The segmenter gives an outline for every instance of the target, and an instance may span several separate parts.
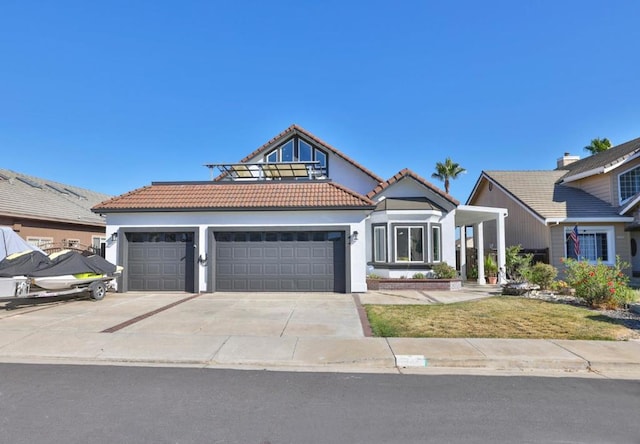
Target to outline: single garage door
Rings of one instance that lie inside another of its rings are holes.
[[[128,244],[127,279],[128,291],[181,291],[194,292],[194,234],[190,232],[142,232],[138,233],[126,233]]]
[[[215,263],[215,282],[217,291],[302,291],[345,292],[345,233],[336,231],[306,231],[302,232],[214,232],[216,254]]]

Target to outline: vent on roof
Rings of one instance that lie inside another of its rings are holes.
[[[42,189],[43,189],[43,186],[40,184],[25,177],[19,176],[15,177],[22,182],[31,186],[35,188]]]
[[[86,197],[85,196],[78,193],[68,188],[64,188],[64,190],[70,194],[82,199],[86,199]]]
[[[0,180],[9,180],[9,177],[1,173],[0,174]]]
[[[47,183],[46,186],[57,192],[63,194],[68,195],[71,194],[67,191],[55,185]]]

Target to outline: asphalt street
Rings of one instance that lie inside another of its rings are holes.
[[[636,381],[593,379],[479,376],[456,376],[325,373],[301,373],[181,368],[0,364],[0,442],[19,444],[50,443],[256,443],[426,443],[634,443],[640,441],[640,383]]]

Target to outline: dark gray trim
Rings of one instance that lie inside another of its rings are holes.
[[[338,225],[333,225],[329,226],[277,226],[269,227],[257,226],[253,227],[239,226],[207,227],[206,236],[208,241],[207,252],[209,259],[207,265],[207,292],[216,292],[214,274],[216,257],[215,256],[215,232],[235,232],[239,231],[252,232],[276,232],[319,231],[339,231],[344,233],[345,251],[345,293],[351,293],[351,260],[350,245],[348,240],[350,233],[350,226]]]
[[[432,232],[434,227],[438,227],[440,236],[439,235],[440,255],[440,260],[435,261],[433,257],[433,243],[429,242],[428,246],[429,248],[429,254],[431,262],[438,263],[442,262],[443,248],[442,227],[442,223],[429,223],[428,226],[429,226],[428,231],[429,231],[428,236],[428,241],[432,241]]]
[[[117,254],[118,262],[123,266],[123,271],[121,275],[118,279],[118,292],[128,292],[128,285],[126,277],[128,262],[128,258],[129,244],[126,233],[144,232],[192,232],[194,235],[194,245],[197,253],[200,241],[199,236],[199,228],[194,226],[180,227],[125,227],[118,228],[118,237]],[[199,274],[198,253],[194,255],[194,262],[193,266],[194,274],[194,292],[199,292]]]
[[[419,264],[426,263],[429,259],[428,249],[429,245],[426,238],[424,238],[428,236],[428,231],[429,223],[402,222],[395,222],[389,224],[389,228],[391,239],[391,246],[392,250],[389,257],[387,258],[392,260],[388,262],[392,264],[398,263],[401,264]],[[423,229],[422,233],[423,235],[422,243],[423,247],[423,262],[396,262],[396,247],[395,228],[397,227],[422,227]]]
[[[371,257],[372,263],[378,263],[383,264],[388,262],[390,252],[389,251],[388,233],[389,231],[387,223],[372,223],[371,226]],[[385,257],[383,262],[376,262],[376,252],[375,231],[375,227],[381,227],[385,229]]]

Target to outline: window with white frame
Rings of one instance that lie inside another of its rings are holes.
[[[629,199],[635,195],[640,191],[640,167],[636,167],[619,175],[618,179],[620,196],[619,199],[621,203]]]
[[[386,262],[387,258],[387,254],[386,252],[387,248],[386,239],[386,226],[382,225],[377,226],[373,226],[373,262]]]
[[[298,162],[317,161],[319,169],[326,175],[328,170],[327,159],[327,154],[323,151],[315,147],[298,137],[294,137],[277,148],[265,155],[265,162]]]
[[[431,228],[431,252],[432,256],[431,258],[432,262],[441,262],[441,227],[438,225],[433,225]]]
[[[578,227],[577,243],[572,234],[574,229],[570,227],[565,227],[565,257],[593,262],[600,260],[604,263],[609,264],[615,263],[615,249],[614,238],[615,232],[613,227]]]
[[[101,249],[101,245],[102,243],[106,243],[106,237],[102,236],[92,236],[92,247],[94,251],[98,251]]]
[[[28,236],[26,239],[27,243],[28,243],[39,248],[46,248],[50,246],[53,242],[53,238],[51,237],[38,237]]]
[[[78,239],[67,239],[65,243],[67,248],[75,248],[79,247],[80,243],[80,240]]]
[[[424,262],[424,257],[423,238],[424,228],[423,226],[394,226],[395,240],[395,262]]]

